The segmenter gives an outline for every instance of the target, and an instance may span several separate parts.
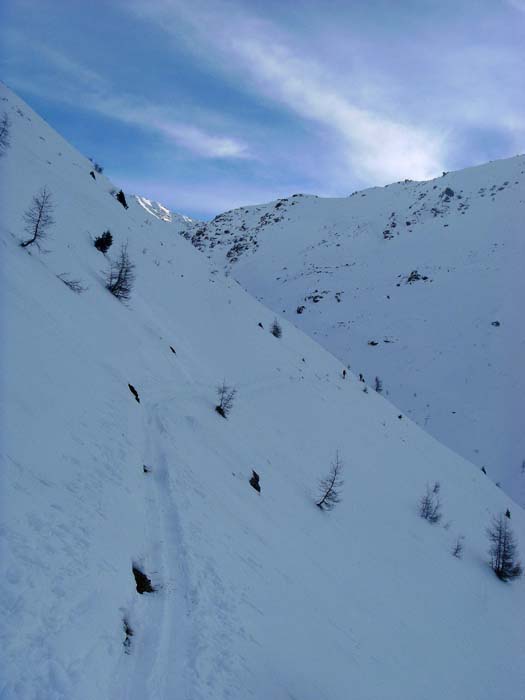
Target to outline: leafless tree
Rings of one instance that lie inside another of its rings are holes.
[[[515,537],[509,525],[509,519],[502,514],[493,517],[492,521],[486,532],[490,542],[489,552],[491,559],[491,566],[496,575],[503,581],[509,581],[522,575],[522,567],[520,562],[516,560],[517,548]]]
[[[80,294],[86,290],[86,289],[79,280],[74,279],[70,279],[67,273],[62,273],[56,276],[70,289],[76,293]]]
[[[227,418],[231,411],[237,391],[236,388],[228,386],[224,379],[222,384],[217,387],[217,393],[219,401],[215,408],[216,412],[220,414],[222,417]]]
[[[436,523],[440,521],[442,517],[441,510],[441,504],[439,496],[440,488],[439,482],[435,482],[433,486],[431,487],[427,484],[425,493],[421,499],[419,505],[419,513],[422,518],[432,523]]]
[[[4,112],[0,120],[0,156],[1,158],[10,147],[10,136],[11,122],[7,113],[8,112]]]
[[[464,539],[465,539],[463,535],[459,535],[456,540],[452,548],[451,552],[454,557],[461,559],[463,554],[464,544]]]
[[[327,476],[319,481],[319,493],[320,497],[316,504],[321,510],[331,510],[341,501],[341,490],[344,483],[342,477],[343,463],[337,450],[334,460],[331,465],[329,473]]]
[[[25,230],[29,237],[28,239],[20,243],[21,247],[26,247],[35,243],[39,246],[39,242],[47,236],[48,230],[54,223],[53,213],[54,209],[50,192],[44,186],[33,198],[31,205],[24,214]]]
[[[123,243],[117,260],[111,263],[109,272],[107,276],[106,287],[112,294],[120,300],[125,301],[129,300],[135,279],[135,266],[131,261],[127,249],[127,243]]]

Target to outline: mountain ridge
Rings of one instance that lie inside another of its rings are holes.
[[[391,400],[434,436],[487,471],[523,504],[525,500],[525,478],[521,470],[525,445],[519,417],[525,409],[523,397],[525,390],[520,359],[525,351],[525,337],[516,300],[525,293],[519,262],[525,255],[522,231],[525,214],[525,156],[515,157],[450,173],[429,182],[404,181],[354,193],[346,198],[323,198],[310,195],[299,195],[227,212],[183,234],[220,269],[234,276],[242,286],[277,313],[285,315],[373,386],[377,376]]]

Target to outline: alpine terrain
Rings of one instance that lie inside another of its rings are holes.
[[[491,478],[504,454],[514,469],[522,439],[516,434],[524,375],[515,372],[524,344],[514,301],[523,285],[517,260],[522,239],[514,236],[523,210],[523,159],[447,176],[435,183],[405,183],[335,201],[303,197],[231,213],[206,226],[174,216],[154,203],[124,194],[4,85],[0,84],[0,118],[7,117],[8,142],[0,158],[1,212],[0,216],[2,353],[0,472],[1,634],[0,693],[1,700],[400,700],[520,700],[525,686],[524,583],[516,567],[525,549],[525,513]],[[269,306],[264,306],[221,270],[226,267]],[[180,234],[185,231],[214,258],[214,266]],[[494,526],[501,541],[516,547],[494,554]],[[383,380],[383,393],[373,391],[375,374]],[[478,466],[486,458],[487,476]]]
[[[520,300],[525,298],[525,278],[521,271],[525,253],[525,155],[455,172],[428,182],[404,182],[358,192],[346,198],[332,199],[297,194],[268,204],[246,207],[221,214],[212,221],[182,232],[220,268],[233,276],[241,285],[275,312],[285,316],[378,390],[433,436],[481,468],[517,500],[525,505],[525,435],[522,418],[525,411],[525,378],[522,368],[525,351],[525,331]]]

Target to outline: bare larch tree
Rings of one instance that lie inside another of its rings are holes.
[[[21,247],[26,247],[35,243],[37,244],[47,236],[48,230],[54,223],[53,212],[54,209],[50,192],[44,186],[33,198],[32,202],[28,210],[24,214],[25,230],[29,237],[28,239],[20,243]]]
[[[135,279],[134,266],[129,257],[127,250],[127,243],[121,245],[120,253],[116,261],[111,263],[106,282],[106,287],[114,296],[123,301],[127,301],[130,297]]]
[[[235,388],[228,386],[224,379],[222,384],[217,387],[217,393],[219,401],[215,408],[216,412],[220,414],[222,417],[227,418],[231,411],[235,397],[237,392]]]
[[[491,557],[491,566],[496,575],[503,581],[509,581],[522,575],[522,567],[520,562],[516,560],[517,548],[515,537],[509,525],[509,519],[502,514],[498,516],[493,517],[491,524],[487,529],[487,533],[490,543],[489,553]]]
[[[341,477],[343,468],[343,463],[337,450],[334,461],[332,462],[329,474],[324,478],[319,481],[319,493],[320,497],[316,504],[321,510],[330,510],[334,508],[336,504],[340,502],[341,498],[340,493],[344,482]]]
[[[459,535],[456,540],[451,550],[452,555],[460,560],[462,558],[464,546],[464,539],[465,539],[463,535]]]
[[[442,516],[441,511],[441,504],[439,496],[440,488],[439,482],[435,482],[433,486],[431,487],[427,484],[425,493],[419,503],[419,515],[424,519],[434,524],[439,522]]]

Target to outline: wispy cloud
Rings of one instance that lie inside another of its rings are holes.
[[[211,134],[194,125],[181,122],[172,117],[167,109],[129,96],[116,97],[105,94],[92,94],[87,106],[106,116],[141,128],[145,130],[152,131],[200,156],[210,158],[246,158],[250,157],[248,146],[239,139]]]
[[[376,105],[363,106],[349,96],[333,76],[333,71],[292,46],[283,32],[268,21],[249,15],[232,2],[218,7],[214,3],[198,2],[189,5],[175,1],[153,0],[145,4],[139,0],[131,6],[139,16],[155,21],[162,30],[180,35],[180,19],[195,33],[194,43],[205,46],[232,72],[237,74],[248,90],[256,91],[266,99],[275,101],[302,118],[317,124],[331,132],[338,142],[337,159],[342,155],[353,172],[362,181],[380,183],[403,177],[426,179],[440,173],[443,168],[445,143],[444,134],[437,129],[423,128],[398,115],[390,115]]]
[[[523,13],[525,13],[525,0],[506,0],[506,1],[510,6],[519,11]]]
[[[361,108],[330,84],[328,76],[323,76],[322,68],[280,44],[267,46],[256,37],[244,38],[232,41],[232,49],[245,63],[265,93],[280,101],[306,119],[314,120],[335,131],[339,136],[348,158],[361,178],[383,181],[399,178],[405,174],[417,179],[429,178],[439,173],[442,168],[441,152],[443,141],[439,135],[416,127],[412,124],[392,119],[378,111]]]
[[[252,157],[247,144],[235,137],[212,133],[197,125],[178,119],[169,108],[126,93],[119,94],[108,80],[99,74],[56,50],[38,42],[33,44],[32,49],[39,56],[40,70],[50,68],[54,71],[44,83],[42,78],[33,79],[27,73],[20,78],[13,78],[13,84],[31,92],[66,103],[82,109],[88,109],[104,116],[161,136],[165,140],[183,148],[202,158],[242,159]],[[58,74],[62,75],[63,80],[58,79]]]

